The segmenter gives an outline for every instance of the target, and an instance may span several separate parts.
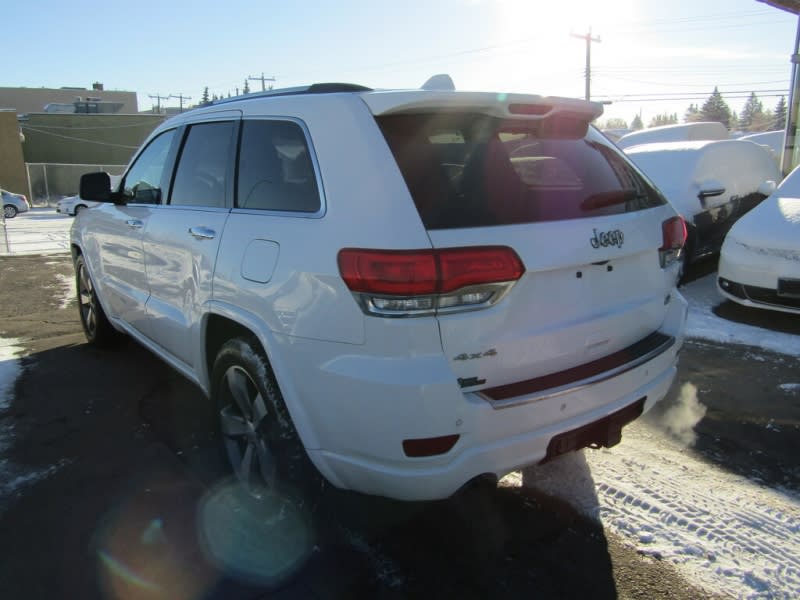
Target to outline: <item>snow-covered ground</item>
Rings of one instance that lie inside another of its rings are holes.
[[[665,414],[658,423],[640,421],[626,428],[622,443],[613,449],[571,454],[543,467],[510,476],[504,481],[513,485],[522,482],[563,498],[591,518],[599,519],[607,530],[613,531],[644,554],[671,562],[692,581],[711,591],[736,597],[771,598],[800,597],[800,498],[790,493],[771,489],[725,471],[696,457],[687,447],[693,440],[692,428],[705,413],[691,386],[686,386],[675,410]],[[686,337],[762,348],[800,360],[800,337],[724,320],[712,312],[718,302],[714,273],[681,289],[690,304]],[[6,414],[12,402],[14,381],[21,371],[19,357],[24,351],[24,340],[0,340],[0,512],[10,496],[23,493],[25,487],[57,471],[61,463],[36,471],[26,470],[4,458],[13,441],[13,428]],[[50,210],[36,210],[6,222],[10,251],[4,247],[4,234],[0,229],[0,254],[27,254],[67,252],[71,218],[61,216]],[[73,299],[72,278],[65,276],[54,283],[63,310]],[[787,394],[800,394],[800,381],[775,382]]]
[[[28,212],[19,214],[15,218],[5,220],[5,227],[0,221],[0,255],[21,255],[63,253],[69,251],[69,231],[74,218],[56,213],[55,209],[45,208],[35,208]]]

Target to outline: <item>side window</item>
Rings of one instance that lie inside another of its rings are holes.
[[[235,122],[226,122],[202,123],[190,127],[179,158],[169,204],[210,207],[225,207],[226,201],[228,167],[230,161]]]
[[[161,202],[162,198],[161,182],[169,152],[170,147],[175,134],[175,130],[169,130],[154,139],[138,157],[125,176],[124,184],[122,189],[123,193],[130,203],[137,203],[156,204]]]
[[[321,206],[320,197],[309,149],[303,131],[299,125],[288,121],[252,120],[243,122],[237,182],[237,206],[241,208],[312,213],[319,211]]]

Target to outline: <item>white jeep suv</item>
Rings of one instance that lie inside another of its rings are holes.
[[[422,90],[378,91],[347,84],[319,84],[235,98],[179,115],[158,127],[136,154],[116,190],[103,172],[83,176],[80,197],[104,202],[74,222],[72,240],[82,322],[89,342],[105,345],[124,331],[199,386],[215,407],[221,440],[237,476],[254,493],[292,476],[322,476],[337,487],[408,500],[444,498],[475,477],[495,477],[581,447],[614,445],[623,427],[665,396],[675,375],[687,305],[675,287],[686,224],[628,159],[588,124],[603,112],[599,105],[571,99],[525,95]]]

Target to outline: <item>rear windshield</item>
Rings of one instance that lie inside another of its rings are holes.
[[[635,169],[628,160],[599,133],[590,128],[585,137],[577,137],[569,131],[577,128],[542,127],[542,121],[504,120],[479,114],[438,113],[382,116],[376,119],[392,151],[426,228],[441,229],[536,222],[604,216],[640,210],[664,204],[665,200]]]

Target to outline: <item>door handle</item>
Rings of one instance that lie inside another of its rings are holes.
[[[130,220],[126,220],[126,224],[131,228],[138,229],[142,228],[144,224],[143,221],[136,219],[128,219]]]
[[[194,237],[199,240],[204,239],[214,239],[216,235],[215,231],[209,228],[202,226],[197,226],[189,228],[188,232]]]

